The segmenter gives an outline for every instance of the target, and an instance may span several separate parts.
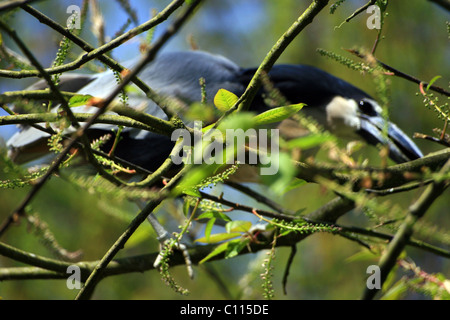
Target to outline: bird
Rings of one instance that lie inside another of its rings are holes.
[[[358,139],[376,146],[385,146],[389,151],[388,155],[395,163],[402,163],[423,157],[422,153],[412,140],[396,125],[383,117],[381,107],[371,96],[355,86],[314,66],[293,64],[275,64],[268,74],[269,81],[273,87],[285,100],[293,104],[304,103],[303,113],[315,120],[325,129],[343,139]],[[164,52],[148,63],[138,76],[151,88],[161,96],[176,99],[188,107],[193,103],[201,101],[205,97],[199,80],[204,79],[207,103],[212,103],[215,96],[220,89],[228,90],[238,96],[243,94],[258,68],[243,68],[227,58],[220,55],[197,50],[187,51]],[[155,171],[169,157],[175,142],[168,136],[136,128],[124,128],[114,154],[118,158],[150,171]],[[48,140],[50,134],[33,126],[21,125],[20,130],[7,141],[8,153],[11,159],[18,163],[26,163],[49,154]],[[95,74],[79,74],[73,73],[61,75],[59,86],[60,90],[101,98],[107,98],[117,85],[115,74],[111,70]],[[159,106],[144,95],[134,90],[128,93],[127,104],[132,108],[136,108],[161,119],[168,120],[168,116]],[[273,103],[268,101],[267,96],[271,93],[263,86],[252,101],[249,111],[260,114],[274,107]],[[148,215],[148,220],[157,234],[157,238],[162,243],[170,238],[169,234],[152,213]],[[111,133],[117,126],[97,123],[90,127],[88,134],[91,138]],[[79,106],[72,108],[73,112],[92,113],[96,111],[95,107]],[[46,82],[41,80],[29,87],[30,91],[47,88]],[[124,63],[125,67],[131,70],[139,62],[138,58]],[[304,134],[304,130],[293,129],[289,132],[290,138],[295,138],[296,133]],[[105,152],[111,148],[111,143],[103,146]],[[186,252],[186,247],[181,243],[179,249]]]
[[[381,107],[371,96],[355,86],[314,66],[293,64],[275,64],[268,74],[269,79],[275,89],[290,103],[302,103],[306,105],[302,111],[339,138],[361,140],[371,145],[388,147],[388,155],[396,164],[424,157],[422,153],[413,141],[396,125],[383,117]],[[204,78],[206,95],[210,103],[219,89],[225,89],[239,96],[243,93],[257,68],[243,68],[223,56],[203,51],[177,51],[162,53],[146,66],[138,76],[159,95],[178,99],[187,105],[203,100],[199,79]],[[170,137],[151,132],[133,128],[125,128],[121,134],[121,141],[115,149],[115,155],[119,158],[151,171],[156,170],[169,155],[174,144]],[[7,141],[10,156],[16,163],[25,163],[49,153],[47,141],[49,134],[34,127],[22,125],[19,131]],[[60,90],[90,95],[99,98],[106,98],[118,84],[112,70],[96,74],[62,74],[59,86]],[[159,106],[141,94],[129,93],[128,105],[133,108],[137,108],[167,121],[167,116]],[[266,102],[264,89],[261,89],[253,101],[249,110],[258,113],[266,111],[274,106]],[[91,127],[90,133],[94,138],[110,132],[116,126],[105,124],[96,124]],[[71,109],[75,112],[96,112],[94,107],[79,106]],[[27,88],[35,90],[47,88],[46,82],[42,80]],[[140,60],[134,59],[123,64],[130,70]],[[104,149],[112,147],[106,143]]]

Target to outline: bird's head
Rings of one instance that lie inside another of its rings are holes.
[[[424,155],[411,139],[398,127],[383,116],[382,109],[375,100],[369,97],[356,99],[340,96],[336,96],[325,106],[324,111],[326,119],[324,123],[326,128],[335,134],[340,137],[361,139],[372,145],[382,145],[387,147],[389,151],[389,156],[394,162],[401,163],[420,158]]]
[[[372,145],[382,145],[389,148],[389,157],[395,162],[400,163],[416,159],[423,156],[420,150],[410,138],[399,128],[385,117],[379,104],[365,92],[345,81],[317,68],[304,65],[275,65],[269,74],[270,80],[273,85],[289,103],[303,103],[307,105],[302,111],[338,137],[363,140]],[[246,71],[251,76],[252,71]]]

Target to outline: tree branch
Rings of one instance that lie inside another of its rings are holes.
[[[125,244],[131,236],[137,229],[163,200],[164,197],[160,198],[162,199],[150,201],[140,213],[136,216],[122,235],[118,238],[114,244],[108,251],[89,276],[89,277],[86,281],[85,286],[81,289],[76,298],[78,300],[88,299],[91,295],[96,285],[103,277],[103,273],[115,256],[125,245]],[[186,166],[174,177],[167,184],[161,191],[167,191],[171,190],[186,171],[190,169],[190,166]],[[155,174],[159,174],[157,171]]]
[[[42,113],[37,114],[25,114],[9,116],[0,116],[0,125],[34,124],[38,123],[49,122],[49,123],[54,122],[61,120],[61,116],[57,114],[53,113]],[[114,125],[118,125],[145,130],[152,132],[161,132],[153,127],[125,116],[105,114],[98,117],[96,123],[110,124]],[[74,116],[77,121],[81,122],[85,122],[89,120],[93,113],[75,113]],[[170,132],[166,134],[170,136]]]
[[[35,267],[7,268],[0,268],[0,281],[9,280],[56,279],[67,279],[67,267],[72,265],[80,267],[81,273],[81,282],[85,282],[93,271],[99,265],[100,261],[84,261],[76,263],[63,262],[29,253],[0,242],[0,254],[7,257]],[[154,269],[154,262],[159,253],[156,252],[148,254],[117,259],[112,260],[103,270],[100,278],[134,272],[142,272]],[[393,236],[370,230],[353,227],[338,226],[342,233],[352,233],[387,240],[392,240]],[[204,246],[198,246],[188,249],[193,263],[197,264],[207,256],[217,245],[206,245]],[[444,257],[450,257],[450,253],[446,251],[413,239],[409,239],[408,245],[422,249]],[[278,247],[292,246],[304,239],[307,235],[294,234],[287,239],[279,238],[276,245]],[[272,248],[271,240],[266,243],[251,243],[249,247],[239,254],[254,253],[260,250],[268,249]],[[185,263],[183,256],[178,252],[174,252],[170,262],[171,266],[181,265]],[[332,212],[339,201],[332,201],[318,211],[323,214]],[[219,255],[211,259],[211,261],[220,260],[225,257]],[[308,216],[319,215],[317,213]]]
[[[42,23],[47,25],[62,35],[69,39],[85,51],[89,53],[104,48],[107,44],[97,49],[92,46],[81,38],[65,29],[59,24],[32,7],[25,5],[21,8],[35,17]],[[133,37],[149,29],[166,20],[171,13],[183,4],[183,1],[175,1],[152,19],[128,32],[128,36],[124,35],[113,40],[109,43],[117,41],[119,46]],[[195,9],[203,0],[194,0],[188,7],[171,25],[152,46],[153,50],[157,51],[180,29],[190,16]],[[164,110],[170,119],[171,114],[164,106],[163,98],[161,97],[148,86],[138,77],[134,76],[131,80],[153,101]],[[117,72],[121,72],[126,69],[116,61],[105,54],[101,54],[96,58]],[[81,63],[80,67],[83,63],[74,61],[75,65]],[[108,51],[113,49],[105,49]]]
[[[444,180],[435,182],[428,186],[417,201],[410,207],[409,212],[396,234],[390,243],[386,251],[381,258],[379,263],[380,269],[380,283],[383,284],[391,270],[395,265],[399,256],[412,236],[414,224],[421,218],[422,218],[432,204],[443,192],[449,185],[449,181]],[[380,289],[370,289],[366,288],[363,295],[363,300],[372,299]],[[450,158],[440,171],[441,175],[447,173],[450,169]]]
[[[21,91],[12,91],[4,92],[0,94],[0,105],[3,104],[11,103],[19,99],[42,100],[49,100],[53,101],[58,102],[60,97],[53,93],[48,90],[23,90]],[[68,99],[79,94],[76,93],[60,91],[63,98]]]
[[[4,2],[0,4],[0,12],[14,9],[25,4],[29,4],[30,3],[38,1],[36,0],[13,0],[11,1],[4,1]]]
[[[395,76],[402,78],[419,85],[428,86],[429,84],[415,77],[398,70],[377,59],[375,59],[376,63],[380,65],[381,67],[390,72]],[[445,96],[450,97],[450,92],[440,87],[433,85],[432,85],[428,88],[430,89]],[[350,50],[346,50],[360,58],[364,59],[368,59],[367,55],[362,53],[357,50],[352,49]],[[375,58],[370,58],[370,60],[374,59]]]
[[[23,213],[25,208],[39,191],[49,178],[59,167],[64,160],[66,155],[78,142],[80,138],[84,137],[85,133],[107,109],[107,108],[133,78],[153,59],[161,45],[157,47],[151,47],[147,52],[144,58],[137,64],[135,68],[126,75],[120,84],[110,94],[106,99],[102,100],[101,105],[97,112],[93,114],[87,122],[74,133],[73,138],[69,140],[65,148],[58,156],[49,168],[45,175],[42,176],[36,183],[23,201],[15,211],[14,211],[0,228],[0,238],[8,227],[10,225]],[[175,0],[164,9],[165,14],[173,12],[175,9],[176,4],[181,5],[183,1]],[[106,176],[114,180],[116,178],[106,174],[101,166],[96,166],[97,169]],[[93,165],[96,165],[96,159],[90,156],[89,159]],[[162,12],[156,16],[161,18]],[[169,10],[170,7],[173,11]],[[88,151],[88,157],[90,154]],[[111,181],[115,183],[117,181]],[[150,20],[153,22],[154,19]]]
[[[46,72],[51,75],[71,71],[77,69],[86,63],[96,58],[101,59],[105,63],[114,67],[115,70],[124,70],[124,68],[119,69],[118,65],[115,61],[104,57],[104,54],[114,49],[138,35],[150,29],[166,20],[175,10],[182,6],[185,0],[174,0],[164,9],[153,18],[137,27],[136,27],[98,48],[94,48],[80,38],[70,33],[58,24],[38,11],[28,6],[24,6],[24,10],[31,14],[35,15],[40,21],[48,25],[77,44],[84,50],[88,52],[72,62],[58,67],[45,69]],[[0,70],[0,76],[14,78],[37,77],[41,77],[42,76],[39,71],[30,71],[26,70],[20,71],[14,71]],[[149,91],[146,88],[144,92]]]
[[[411,181],[423,179],[424,175],[423,168],[428,168],[432,172],[440,169],[450,157],[450,147],[426,156],[406,163],[398,164],[385,168],[350,168],[343,166],[338,166],[309,164],[302,162],[293,162],[298,170],[297,177],[305,180],[309,182],[316,182],[318,176],[319,177],[333,180],[341,184],[352,182],[354,192],[364,188],[364,182],[369,178],[373,184],[372,190],[386,189],[400,186]]]
[[[304,28],[311,23],[316,15],[328,4],[329,0],[313,0],[311,4],[303,13],[289,28],[280,38],[268,53],[258,68],[251,80],[245,91],[232,108],[231,108],[224,114],[222,118],[226,117],[229,114],[237,110],[241,111],[244,110],[248,110],[261,84],[261,78],[270,71],[271,68],[287,47]]]

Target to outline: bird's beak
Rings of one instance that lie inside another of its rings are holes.
[[[386,120],[379,115],[373,116],[362,114],[359,115],[360,121],[360,128],[358,132],[368,143],[375,145],[381,144],[387,146],[389,149],[389,156],[394,162],[401,163],[424,157],[422,153],[412,140],[400,129],[394,124]]]

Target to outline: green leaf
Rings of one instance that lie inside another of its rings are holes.
[[[184,201],[183,206],[183,213],[185,216],[186,217],[190,216],[189,215],[190,204],[189,201]]]
[[[240,112],[238,113],[234,113],[230,115],[219,124],[218,129],[222,131],[222,132],[226,132],[227,129],[231,129],[235,130],[242,129],[243,131],[247,131],[247,130],[255,127],[256,126],[254,113],[248,112]]]
[[[326,142],[334,140],[334,137],[330,135],[322,134],[310,134],[305,136],[297,138],[287,141],[287,145],[289,149],[298,148],[304,150],[313,148],[322,144]]]
[[[297,170],[291,160],[290,155],[284,152],[280,152],[278,156],[278,170],[275,174],[269,175],[261,175],[261,179],[265,185],[269,186],[272,191],[279,196],[283,195],[287,190],[287,188],[291,183],[297,172]]]
[[[171,191],[174,196],[178,196],[183,193],[192,196],[197,197],[201,197],[201,195],[198,191],[198,186],[201,181],[206,178],[212,175],[219,168],[217,167],[224,166],[220,164],[213,164],[209,165],[201,165],[192,169],[188,172],[186,174],[182,179],[178,185]]]
[[[381,300],[398,300],[402,298],[406,292],[408,288],[407,284],[406,283],[403,279],[400,279],[397,283],[390,288],[380,299]]]
[[[244,240],[242,239],[238,239],[227,242],[227,244],[228,244],[225,256],[225,259],[228,259],[237,256],[247,245],[249,241],[249,239]]]
[[[195,120],[204,122],[205,123],[212,123],[215,119],[215,112],[217,112],[213,107],[212,105],[200,103],[199,102],[195,102],[189,105],[189,107],[184,114],[184,117],[188,120],[195,121]]]
[[[294,178],[286,187],[284,190],[284,192],[287,192],[297,188],[307,183],[306,181],[302,179]]]
[[[225,227],[226,231],[230,233],[233,232],[248,232],[252,225],[252,223],[248,221],[244,221],[236,220],[237,221],[232,221],[227,223]]]
[[[221,212],[215,211],[208,211],[201,214],[196,218],[197,220],[204,219],[220,219],[226,221],[231,221],[231,218]]]
[[[143,95],[143,93],[141,89],[134,84],[128,84],[130,85],[126,85],[124,91],[128,94],[130,94]]]
[[[206,133],[210,130],[215,126],[215,123],[211,123],[211,124],[202,128],[202,133]]]
[[[227,90],[223,89],[219,89],[217,93],[214,98],[214,104],[217,108],[218,109],[223,112],[226,112],[233,107],[238,100],[238,97],[233,93]]]
[[[68,103],[69,107],[77,107],[85,105],[89,100],[93,98],[93,96],[89,95],[76,95],[71,98]]]
[[[201,264],[214,257],[222,253],[225,253],[225,259],[231,258],[237,255],[242,249],[246,247],[249,241],[250,240],[235,239],[237,240],[232,240],[219,245],[210,253],[203,259],[199,262]]]
[[[205,262],[213,257],[218,255],[226,251],[228,244],[229,243],[223,243],[218,246],[203,259],[200,262],[199,260],[199,264],[201,264]],[[198,241],[197,239],[196,241]]]
[[[301,104],[297,104],[280,107],[271,109],[267,111],[257,115],[254,119],[255,119],[257,125],[264,125],[279,122],[288,118],[302,109],[305,104],[299,103]]]
[[[205,230],[205,238],[207,243],[211,242],[210,241],[210,238],[212,229],[214,226],[216,219],[217,218],[211,218],[206,225]]]
[[[143,224],[142,226],[135,231],[129,239],[126,244],[127,248],[131,248],[135,247],[144,242],[149,240],[150,234],[151,236],[154,232],[150,225],[151,224]]]
[[[364,249],[347,258],[346,257],[346,262],[352,262],[359,261],[368,262],[374,261],[377,257],[377,255],[372,252],[368,250]]]
[[[241,233],[231,233],[225,232],[227,233],[218,233],[199,238],[195,240],[195,242],[206,243],[217,243],[235,238],[241,236]]]
[[[439,75],[434,77],[430,80],[430,81],[426,89],[428,91],[429,89],[434,83],[435,82],[440,78],[443,77]]]
[[[199,191],[197,189],[193,188],[185,187],[187,188],[183,188],[181,191],[183,194],[195,197],[201,197],[201,195]],[[179,191],[178,189],[177,191]]]

